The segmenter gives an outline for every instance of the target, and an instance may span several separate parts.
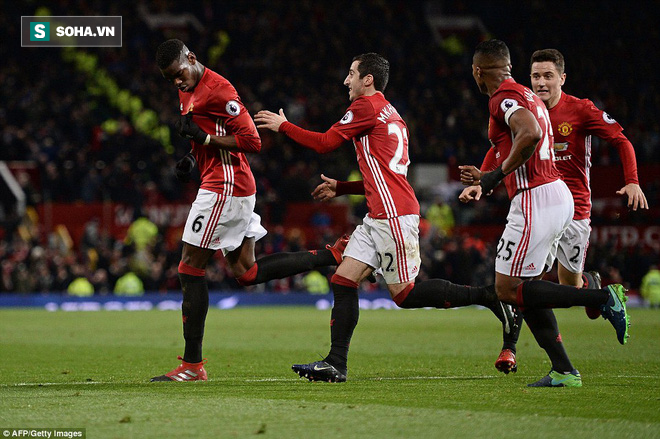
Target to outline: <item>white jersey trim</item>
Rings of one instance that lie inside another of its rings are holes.
[[[230,152],[226,150],[220,150],[223,166],[224,177],[225,185],[225,189],[224,193],[229,197],[233,196],[233,192],[235,184],[234,179],[234,169],[232,165],[231,156]],[[225,128],[226,120],[218,118],[216,121],[216,135],[221,136],[226,135],[226,130]]]
[[[371,155],[369,148],[369,138],[367,134],[360,139],[363,145],[365,160],[373,176],[380,197],[388,217],[390,218],[398,216],[396,206],[386,181],[381,171],[380,166],[375,157]]]
[[[398,275],[402,282],[409,282],[410,280],[408,269],[408,263],[406,255],[405,240],[398,217],[396,217],[388,220],[394,240],[396,252]]]
[[[591,135],[587,135],[585,138],[585,172],[587,184],[586,189],[589,195],[589,204],[591,210],[592,202],[591,179],[590,174],[590,170],[592,166],[591,159]]]
[[[523,108],[524,107],[518,106],[520,105],[516,105],[511,107],[505,112],[504,117],[504,119],[506,124],[509,125],[509,120],[512,114],[516,111]]]
[[[515,170],[516,182],[517,189],[520,190],[529,189],[529,182],[527,178],[527,171],[526,164],[524,164]]]
[[[516,180],[516,189],[518,190],[529,189],[529,182],[527,176],[527,170],[526,163],[522,165],[514,171]],[[514,136],[513,132],[511,130],[511,138],[513,143]],[[521,107],[513,107],[516,108],[523,108]]]

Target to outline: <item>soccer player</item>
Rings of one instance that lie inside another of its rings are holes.
[[[307,364],[297,364],[292,367],[295,372],[311,381],[346,382],[349,343],[358,320],[358,284],[376,269],[380,268],[392,298],[401,308],[437,307],[444,308],[478,304],[490,307],[505,327],[514,321],[508,309],[497,300],[494,287],[475,287],[454,285],[444,280],[430,280],[419,283],[414,282],[420,267],[420,256],[418,230],[420,208],[414,192],[406,178],[410,161],[408,157],[408,128],[398,112],[383,94],[389,78],[389,61],[375,53],[367,53],[354,57],[345,81],[351,103],[343,117],[324,133],[307,131],[287,121],[282,109],[278,114],[264,110],[256,114],[255,119],[258,127],[284,133],[299,144],[321,153],[332,151],[349,140],[353,141],[363,182],[334,182],[327,192],[322,187],[313,192],[316,199],[325,199],[348,193],[363,193],[367,198],[368,213],[353,233],[343,255],[343,259],[331,280],[334,300],[331,318],[331,350],[323,360]],[[329,181],[324,179],[323,187]]]
[[[566,79],[564,56],[555,48],[534,51],[530,62],[532,90],[544,103],[548,111],[554,135],[555,164],[572,194],[574,202],[574,217],[560,239],[557,253],[559,282],[564,285],[600,288],[600,275],[596,272],[583,273],[591,229],[590,223],[591,207],[590,170],[591,166],[591,136],[594,135],[617,147],[623,167],[625,184],[616,194],[628,196],[628,207],[635,211],[639,208],[648,210],[648,203],[638,181],[635,153],[633,146],[623,133],[623,128],[610,115],[599,109],[590,100],[577,98],[561,91]],[[515,356],[518,333],[511,332],[504,335],[505,343],[495,366],[506,373],[517,370]],[[598,308],[584,308],[591,319],[597,319],[601,314]]]
[[[179,90],[181,116],[176,125],[180,135],[191,140],[192,150],[176,164],[176,173],[179,180],[188,180],[195,165],[199,167],[201,184],[188,216],[183,234],[183,249],[178,271],[183,293],[182,314],[185,347],[182,362],[178,367],[164,375],[154,377],[150,381],[190,381],[207,379],[202,353],[202,343],[206,316],[209,304],[208,288],[205,276],[205,267],[216,250],[221,250],[240,285],[251,285],[289,276],[323,266],[336,265],[341,261],[341,254],[348,240],[347,236],[342,237],[333,245],[317,251],[273,254],[255,261],[254,249],[256,241],[267,233],[260,223],[260,217],[254,212],[256,185],[245,154],[260,152],[261,140],[253,121],[234,88],[228,80],[201,64],[194,54],[178,38],[164,41],[157,49],[156,60],[163,77]]]
[[[571,363],[564,349],[552,308],[556,307],[587,306],[600,308],[602,314],[614,327],[620,344],[627,342],[629,321],[625,306],[625,289],[620,285],[611,285],[604,289],[583,290],[540,280],[547,266],[551,266],[554,260],[559,239],[572,220],[574,212],[572,195],[555,168],[552,129],[545,105],[531,90],[515,82],[511,75],[510,53],[506,44],[498,40],[489,40],[478,45],[473,56],[472,74],[481,92],[488,95],[490,118],[488,135],[492,145],[480,170],[473,166],[460,166],[462,183],[471,184],[460,196],[461,201],[468,202],[492,191],[503,180],[511,202],[506,226],[498,245],[495,264],[496,277],[495,286],[499,300],[524,308],[524,317],[538,343],[550,357],[552,368],[549,374],[529,386],[536,387],[548,387],[581,386],[581,376]]]

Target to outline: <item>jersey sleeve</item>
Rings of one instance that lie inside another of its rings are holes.
[[[345,114],[340,120],[333,125],[330,129],[339,133],[344,139],[349,140],[367,131],[375,126],[376,122],[376,115],[374,109],[367,99],[362,99],[358,98],[350,105]]]
[[[207,104],[207,112],[224,120],[228,135],[234,135],[236,139],[238,149],[244,152],[259,152],[261,148],[261,140],[256,127],[248,111],[242,103],[234,88],[228,85],[217,88],[209,97]]]
[[[498,92],[493,95],[489,102],[489,111],[493,118],[498,121],[502,121],[509,125],[509,120],[512,114],[519,109],[526,108],[522,94],[513,90],[503,90],[505,91]]]
[[[336,196],[347,195],[365,195],[365,189],[363,180],[356,181],[337,181],[336,188]]]
[[[332,151],[339,147],[344,142],[344,138],[338,133],[330,129],[324,133],[320,133],[312,131],[306,130],[290,122],[286,121],[280,125],[279,130],[297,143],[322,154]]]
[[[487,152],[485,156],[482,164],[480,170],[482,172],[489,172],[495,170],[497,167],[497,162],[495,148],[491,147]]]
[[[623,130],[620,124],[607,113],[601,110],[595,106],[592,101],[586,99],[582,101],[582,116],[585,128],[589,133],[608,141],[618,136]]]
[[[634,149],[631,143],[623,133],[623,129],[619,123],[607,113],[601,110],[595,106],[592,101],[585,99],[583,102],[582,112],[587,132],[607,141],[617,149],[623,166],[625,183],[627,184],[631,183],[638,184],[636,157]]]

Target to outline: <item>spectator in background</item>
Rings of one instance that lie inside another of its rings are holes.
[[[127,231],[125,242],[125,244],[134,246],[135,250],[139,252],[146,250],[148,246],[153,245],[157,240],[159,233],[158,228],[154,223],[144,216],[141,216],[131,223]]]
[[[453,210],[449,204],[438,198],[435,203],[434,203],[426,210],[425,217],[442,235],[447,236],[451,235],[451,232],[455,224]]]
[[[71,282],[67,288],[67,292],[69,295],[81,297],[88,297],[94,295],[94,287],[87,278],[83,277],[78,277]]]
[[[648,302],[651,307],[656,308],[660,307],[660,271],[657,265],[652,265],[646,275],[642,278],[642,282],[640,292],[643,298]]]
[[[114,288],[114,294],[120,296],[140,296],[144,294],[144,288],[143,284],[141,280],[134,272],[128,272],[120,277],[117,281]]]
[[[157,226],[146,217],[139,217],[129,226],[124,243],[130,247],[131,253],[128,264],[130,270],[142,277],[146,278],[151,270],[154,260],[154,248],[159,238],[159,231]]]
[[[95,294],[106,294],[111,292],[111,290],[107,271],[102,268],[97,268],[94,272],[91,278],[91,282],[94,287]]]
[[[317,270],[312,270],[303,276],[302,282],[305,288],[305,290],[312,294],[328,294],[330,290],[329,284],[327,278]]]

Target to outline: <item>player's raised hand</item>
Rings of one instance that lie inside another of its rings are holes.
[[[459,200],[464,203],[467,203],[473,200],[477,201],[481,198],[482,190],[481,186],[476,186],[472,185],[474,186],[469,186],[463,189],[463,190],[459,196]]]
[[[315,200],[324,202],[336,197],[337,180],[326,177],[323,173],[320,178],[324,181],[316,187],[312,193],[312,195]]]
[[[464,185],[469,186],[479,185],[482,174],[480,170],[474,166],[470,165],[459,165],[461,183]]]
[[[275,132],[278,132],[281,124],[287,120],[283,110],[280,107],[279,114],[276,114],[270,111],[266,110],[262,110],[257,113],[254,118],[257,128],[264,128],[269,129]]]
[[[648,202],[641,188],[638,184],[630,183],[625,186],[615,193],[622,195],[626,195],[628,198],[628,207],[635,211],[639,208],[644,209],[649,209]]]

